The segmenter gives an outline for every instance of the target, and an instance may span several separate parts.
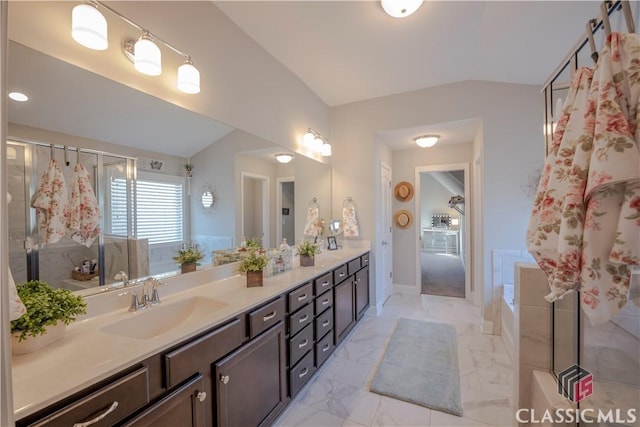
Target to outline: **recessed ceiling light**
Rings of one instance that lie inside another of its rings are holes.
[[[10,92],[8,96],[13,100],[16,101],[21,102],[25,102],[29,99],[27,95],[23,93],[19,92]]]

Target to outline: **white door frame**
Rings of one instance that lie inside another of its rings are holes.
[[[378,228],[376,231],[376,254],[379,255],[376,260],[376,281],[380,285],[375,289],[376,300],[375,302],[376,314],[379,314],[383,305],[392,292],[394,287],[392,278],[390,274],[393,270],[393,239],[391,227],[392,204],[391,195],[392,167],[381,160],[379,167],[380,167],[380,179],[379,184],[381,212],[380,213],[382,217],[378,223]],[[389,188],[386,190],[389,192],[388,211],[385,209],[384,204],[383,173],[382,169],[385,169],[389,175]],[[383,228],[388,221],[389,230],[386,233],[386,240]],[[388,260],[383,259],[385,252],[389,258]],[[386,284],[390,281],[387,294],[387,288]]]
[[[282,183],[295,182],[295,176],[287,176],[285,177],[280,177],[276,178],[276,236],[275,247],[279,247],[279,245],[282,240]],[[287,242],[291,245],[296,242]]]
[[[471,273],[473,261],[471,257],[471,251],[473,235],[471,228],[471,213],[472,211],[470,195],[470,179],[469,174],[470,168],[468,163],[453,163],[437,165],[415,167],[415,196],[414,217],[417,223],[416,227],[418,232],[414,237],[416,258],[416,280],[415,289],[419,295],[421,292],[421,255],[420,238],[421,231],[419,222],[421,207],[421,184],[420,173],[443,172],[455,170],[464,170],[464,181],[465,215],[462,215],[464,219],[465,233],[463,255],[466,261],[465,266],[465,299],[471,301],[475,300],[473,295],[471,283],[472,277]]]
[[[245,178],[249,178],[256,179],[261,181],[262,197],[262,228],[263,230],[262,243],[264,247],[270,247],[270,208],[269,204],[270,196],[269,192],[270,178],[266,176],[242,171],[241,174],[241,197],[240,216],[241,220],[240,225],[241,236],[250,237],[245,235],[244,224],[244,195],[245,191],[244,186]]]

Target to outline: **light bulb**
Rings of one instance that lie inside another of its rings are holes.
[[[324,144],[324,141],[321,136],[317,136],[314,140],[313,143],[312,150],[317,152],[321,152],[322,148]]]
[[[332,154],[332,148],[331,144],[327,143],[325,143],[322,147],[321,151],[321,155],[325,157],[331,156]]]
[[[160,75],[162,71],[161,64],[161,52],[157,45],[151,40],[149,35],[145,32],[134,45],[134,64],[136,69],[142,73],[152,76]]]
[[[303,139],[303,146],[307,148],[312,148],[315,137],[315,135],[309,130],[308,132],[304,134]]]
[[[107,21],[97,8],[89,4],[81,4],[74,7],[72,11],[72,29],[71,33],[74,40],[85,47],[96,50],[104,50],[108,48],[107,25]]]
[[[197,68],[193,66],[193,64],[189,58],[185,63],[178,68],[178,78],[177,85],[179,90],[185,93],[192,94],[196,94],[200,92],[200,74]]]

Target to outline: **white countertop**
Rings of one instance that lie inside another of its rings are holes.
[[[369,251],[371,247],[367,244],[360,248],[347,248],[316,255],[315,267],[300,267],[296,259],[292,270],[264,279],[264,287],[247,288],[245,276],[233,273],[231,265],[237,269],[237,264],[206,269],[164,280],[167,284],[158,288],[162,304],[196,296],[211,298],[225,302],[226,306],[212,312],[206,321],[189,319],[166,332],[152,338],[142,340],[122,337],[101,331],[103,327],[135,314],[128,311],[133,287],[125,288],[86,298],[88,305],[88,314],[68,327],[64,338],[34,353],[13,357],[13,390],[15,419],[20,419],[87,387],[153,355],[203,332],[243,312],[341,265],[345,262]]]

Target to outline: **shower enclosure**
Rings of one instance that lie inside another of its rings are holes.
[[[135,209],[135,162],[133,158],[96,151],[26,141],[10,140],[8,144],[8,190],[12,199],[8,206],[9,216],[9,266],[16,282],[20,283],[30,280],[42,280],[55,287],[79,290],[113,283],[115,275],[122,271],[132,278],[145,275],[144,265],[138,265],[134,252],[140,247],[132,238],[135,234]],[[35,211],[30,202],[39,185],[42,175],[52,158],[56,159],[62,171],[67,187],[71,184],[73,170],[77,162],[82,163],[90,175],[92,184],[101,212],[99,237],[88,248],[73,241],[68,234],[58,242],[44,244],[38,234]],[[77,280],[72,277],[72,270],[81,264],[85,260],[97,260],[98,274],[90,280]]]

